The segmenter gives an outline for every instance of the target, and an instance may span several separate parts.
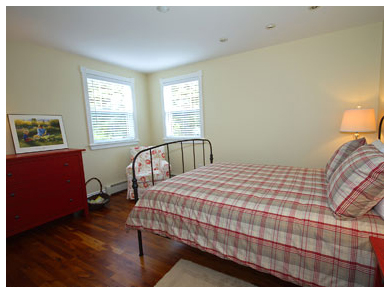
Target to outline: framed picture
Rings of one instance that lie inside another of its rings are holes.
[[[16,153],[23,153],[43,151],[68,148],[62,117],[59,115],[25,115],[9,114],[8,117]]]

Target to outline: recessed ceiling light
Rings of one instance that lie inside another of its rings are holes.
[[[228,41],[228,38],[221,38],[220,37],[219,42],[223,43]]]
[[[269,30],[275,28],[276,26],[277,25],[272,23],[267,25],[266,26],[265,28]]]
[[[170,7],[166,6],[158,6],[156,7],[157,11],[158,11],[162,13],[165,13],[169,11],[170,9]]]
[[[315,10],[319,8],[321,6],[311,6],[310,5],[309,10]]]

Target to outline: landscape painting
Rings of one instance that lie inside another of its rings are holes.
[[[67,148],[67,144],[62,117],[59,115],[19,115],[9,114],[8,117],[16,153],[21,153],[41,151],[60,149]]]

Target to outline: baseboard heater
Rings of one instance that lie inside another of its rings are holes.
[[[122,181],[124,182],[121,182],[105,186],[105,191],[108,195],[112,195],[113,194],[127,189],[127,181]]]

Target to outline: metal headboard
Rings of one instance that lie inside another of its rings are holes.
[[[381,136],[382,128],[384,120],[384,116],[382,116],[382,117],[379,124],[378,137],[379,141],[381,138]]]
[[[210,162],[212,165],[213,161],[212,144],[208,139],[185,139],[187,140],[182,140],[169,142],[147,148],[137,153],[134,158],[132,166],[132,187],[134,191],[134,195],[136,203],[138,200],[138,185],[135,171],[136,161],[139,155],[145,152],[149,152],[150,156],[151,165],[152,185],[155,186],[153,166],[153,161],[152,150],[161,147],[166,146],[167,152],[167,158],[169,166],[169,178],[172,178],[170,163],[170,157],[169,146],[173,144],[180,144],[182,160],[182,169],[183,173],[185,172],[184,163],[184,157],[183,142],[192,142],[193,158],[193,165],[195,170],[196,168],[195,143],[196,140],[202,142],[203,156],[203,165],[206,165],[205,156],[205,142],[208,142],[210,150]]]
[[[185,139],[187,140],[182,140],[165,143],[148,148],[141,151],[136,154],[133,161],[132,168],[132,173],[133,177],[132,182],[132,187],[134,191],[134,195],[136,203],[138,200],[138,185],[135,171],[136,161],[139,155],[145,152],[149,152],[150,156],[151,165],[152,185],[154,185],[153,158],[152,154],[152,150],[166,145],[167,153],[167,158],[169,166],[169,177],[172,177],[170,166],[169,145],[176,144],[180,144],[182,159],[182,167],[183,173],[185,172],[184,163],[184,159],[183,142],[192,142],[193,156],[194,169],[196,168],[195,149],[195,141],[201,141],[203,150],[203,165],[205,165],[205,142],[209,142],[210,154],[209,160],[212,165],[213,159],[212,147],[211,142],[207,139]],[[139,249],[139,256],[143,256],[142,235],[140,230],[137,230],[138,241]]]

